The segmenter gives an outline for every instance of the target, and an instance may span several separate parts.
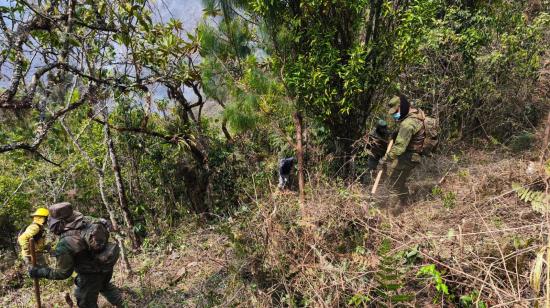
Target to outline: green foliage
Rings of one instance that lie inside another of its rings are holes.
[[[328,134],[326,142],[330,144],[345,143],[350,139],[357,138],[362,133],[364,124],[372,108],[371,94],[374,90],[385,82],[387,72],[381,69],[388,57],[390,42],[385,40],[386,30],[379,21],[386,12],[386,6],[377,6],[374,2],[364,1],[305,1],[299,7],[289,4],[258,1],[253,6],[253,12],[261,17],[264,22],[267,40],[263,42],[271,57],[274,71],[280,71],[289,96],[295,99],[298,109],[303,110],[316,124],[325,128]],[[371,26],[376,23],[376,34],[381,39],[373,41],[373,32],[366,29],[367,25],[360,23],[366,17]],[[376,10],[376,14],[367,15],[368,9]],[[347,139],[338,139],[333,137],[344,137]],[[359,38],[358,33],[364,36]]]
[[[405,264],[413,264],[421,260],[421,255],[419,251],[419,245],[416,245],[410,249],[402,252],[402,259],[404,260]]]
[[[516,192],[519,198],[524,201],[531,204],[532,208],[536,211],[542,214],[548,213],[550,210],[550,195],[544,192],[540,191],[535,191],[528,188],[523,187],[515,182],[512,187]]]
[[[429,278],[434,285],[437,292],[438,292],[438,296],[434,298],[434,303],[439,302],[440,298],[442,299],[446,297],[450,297],[449,289],[441,276],[441,273],[437,269],[434,264],[430,264],[422,267],[418,270],[417,276],[421,276]]]
[[[457,2],[430,0],[397,5],[389,1],[304,1],[299,4],[268,1],[207,1],[208,16],[221,17],[222,21],[216,30],[206,22],[200,29],[201,52],[205,57],[203,77],[208,93],[225,101],[230,97],[235,104],[224,113],[235,130],[242,132],[258,128],[265,119],[259,98],[248,96],[258,85],[245,78],[244,60],[251,54],[256,55],[266,77],[280,79],[281,88],[278,105],[290,103],[296,109],[304,112],[315,142],[324,145],[325,151],[350,153],[352,141],[360,137],[369,116],[383,114],[382,107],[386,96],[398,89],[414,98],[423,97],[417,104],[440,118],[444,136],[457,139],[483,132],[487,138],[500,144],[516,131],[529,129],[530,123],[536,123],[540,117],[541,104],[533,101],[530,96],[536,84],[537,72],[541,65],[540,56],[548,47],[543,32],[548,23],[548,15],[542,12],[529,21],[523,17],[522,4],[511,1],[464,6]],[[486,114],[499,118],[498,124],[487,124]],[[259,21],[258,25],[246,24],[247,19]],[[289,117],[289,113],[282,113],[280,118]],[[233,13],[239,10],[243,16]]]
[[[512,137],[509,145],[512,151],[519,153],[519,152],[531,149],[535,144],[536,142],[536,138],[534,134],[530,132],[520,132],[519,134]]]
[[[359,306],[366,307],[368,306],[366,305],[370,302],[370,298],[364,294],[358,293],[359,294],[355,294],[353,297],[352,296],[348,302],[348,305],[356,307],[361,307]]]
[[[472,307],[479,308],[487,308],[488,306],[484,301],[480,300],[479,299],[479,292],[475,291],[466,295],[460,296],[460,303],[463,307],[468,308],[474,308]]]
[[[533,95],[533,90],[537,85],[537,76],[542,63],[541,55],[548,49],[548,42],[545,38],[545,32],[550,20],[548,14],[540,13],[531,20],[524,18],[522,2],[513,1],[501,1],[494,3],[486,3],[467,8],[440,1],[421,1],[415,5],[413,16],[425,16],[429,18],[407,18],[401,25],[406,28],[398,40],[418,42],[412,52],[406,53],[408,57],[401,58],[405,72],[399,82],[404,90],[416,97],[424,97],[417,104],[438,116],[445,136],[459,139],[477,134],[481,134],[492,142],[502,143],[517,132],[525,131],[540,119],[544,103]],[[491,121],[486,118],[490,113]]]
[[[424,266],[420,268],[417,274],[417,275],[422,276],[426,276],[431,279],[432,279],[437,291],[438,291],[445,295],[449,295],[448,287],[447,286],[444,282],[441,276],[441,274],[436,268],[434,264],[430,264]]]
[[[443,203],[443,207],[448,209],[452,209],[455,205],[456,201],[456,193],[452,192],[453,191],[446,192],[439,186],[434,186],[431,191],[432,195],[432,196],[440,198]]]
[[[409,302],[415,297],[411,294],[402,292],[404,275],[407,270],[400,265],[400,256],[391,254],[391,242],[385,238],[381,244],[378,251],[378,255],[381,260],[375,278],[377,285],[374,292],[377,296],[376,301],[377,305],[384,307],[390,307],[396,304]]]
[[[245,5],[234,1],[230,3],[223,1],[207,1],[208,17],[217,16],[221,12],[222,19],[216,28],[207,18],[198,28],[198,38],[200,42],[200,52],[203,59],[201,66],[201,76],[204,92],[225,108],[221,115],[222,121],[228,124],[234,133],[241,135],[246,133],[252,140],[263,139],[269,134],[269,139],[276,142],[276,152],[286,146],[279,141],[287,138],[283,135],[292,135],[291,113],[292,107],[287,98],[283,85],[272,70],[269,63],[265,58],[265,53],[259,46],[257,41],[258,29],[251,26],[246,20],[235,15],[228,5]]]

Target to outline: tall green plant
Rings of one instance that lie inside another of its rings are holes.
[[[400,256],[391,253],[391,241],[385,238],[382,242],[378,251],[378,255],[381,260],[378,270],[375,275],[375,278],[377,285],[374,292],[377,296],[376,301],[376,306],[389,307],[393,307],[395,304],[411,302],[415,296],[402,292],[404,275],[407,270],[400,265]]]

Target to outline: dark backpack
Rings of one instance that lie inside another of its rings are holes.
[[[90,222],[84,225],[84,226],[80,231],[80,235],[88,247],[94,257],[100,264],[108,266],[114,266],[120,255],[120,247],[115,243],[109,242],[110,234],[108,223],[104,220],[101,220],[97,222]]]
[[[424,135],[424,139],[422,145],[422,155],[428,155],[434,152],[437,147],[439,143],[439,124],[437,119],[425,115],[425,119],[423,121]]]
[[[109,230],[103,223],[99,222],[93,222],[86,225],[81,231],[81,236],[84,240],[91,251],[95,253],[102,251],[106,246],[109,240],[110,234]]]

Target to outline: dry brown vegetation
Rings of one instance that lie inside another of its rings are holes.
[[[304,214],[300,209],[297,195],[293,193],[276,193],[256,201],[255,205],[224,223],[209,226],[190,224],[166,238],[152,239],[143,245],[143,252],[131,257],[134,273],[131,278],[117,271],[116,283],[123,288],[131,306],[141,307],[232,306],[303,306],[326,307],[347,306],[354,299],[374,307],[389,303],[389,293],[381,296],[378,292],[385,282],[380,279],[389,263],[397,289],[390,294],[408,296],[405,306],[459,306],[461,296],[470,294],[474,300],[492,307],[528,307],[541,300],[542,293],[537,295],[529,285],[529,276],[536,254],[544,244],[547,228],[544,217],[519,199],[511,187],[513,183],[520,183],[533,189],[543,188],[543,172],[537,161],[538,151],[514,156],[498,151],[470,150],[459,157],[441,156],[426,161],[416,172],[411,187],[415,197],[414,202],[398,217],[388,217],[378,198],[369,197],[367,186],[356,184],[351,185],[322,178],[312,179]],[[23,307],[29,305],[32,285],[12,268],[2,272],[2,306]],[[63,295],[70,287],[70,282],[45,282],[44,303],[63,305]],[[421,266],[434,264],[450,294],[442,296],[436,289],[432,279],[417,274]],[[381,252],[388,242],[389,251]]]

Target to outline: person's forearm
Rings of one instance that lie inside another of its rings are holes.
[[[390,150],[387,155],[388,160],[393,160],[404,153],[407,145],[396,143]]]
[[[38,271],[38,276],[44,278],[55,280],[61,280],[66,279],[70,277],[74,269],[74,261],[72,255],[62,255],[57,258],[57,268],[53,269],[54,268],[40,268]]]

